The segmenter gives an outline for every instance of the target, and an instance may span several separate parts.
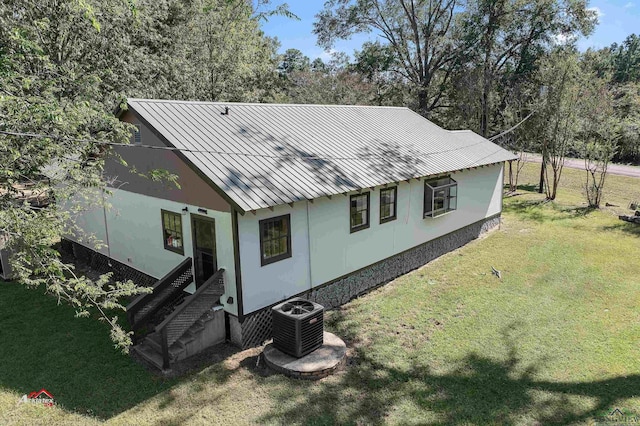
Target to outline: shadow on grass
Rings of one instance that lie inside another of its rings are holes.
[[[636,236],[640,237],[640,225],[632,223],[626,222],[620,220],[620,222],[613,225],[603,227],[604,230],[609,230],[620,231]]]
[[[503,333],[508,354],[504,360],[491,359],[471,353],[459,361],[453,369],[443,374],[434,372],[427,363],[414,358],[406,369],[393,366],[394,360],[376,361],[367,347],[360,347],[350,365],[338,380],[327,380],[313,387],[297,381],[278,395],[277,408],[261,418],[260,422],[291,424],[384,424],[402,407],[404,417],[392,418],[394,422],[406,423],[446,425],[479,424],[497,424],[506,425],[518,423],[540,424],[555,423],[565,424],[590,420],[607,414],[624,399],[636,397],[640,379],[638,375],[586,382],[557,382],[535,379],[545,360],[526,366],[519,357],[511,335],[515,327]],[[337,319],[337,333],[354,338],[348,327],[342,330]],[[576,397],[588,398],[593,404],[586,407],[576,402]]]
[[[162,378],[151,373],[128,356],[124,355],[114,348],[110,339],[108,327],[93,318],[74,318],[74,310],[66,305],[57,305],[55,299],[46,295],[39,289],[28,289],[20,284],[0,282],[0,342],[0,388],[10,389],[21,395],[44,388],[53,395],[58,405],[68,411],[108,419],[174,386],[179,380]],[[229,378],[229,372],[223,368],[213,368],[207,372],[208,379],[223,383]],[[169,405],[172,401],[166,400],[160,404]]]
[[[537,199],[533,200],[527,199],[519,199],[517,200],[511,200],[503,206],[503,211],[516,214],[526,219],[541,223],[554,221],[581,218],[585,218],[595,210],[590,207],[564,207],[552,202]]]
[[[538,185],[532,184],[519,184],[518,186],[517,184],[517,189],[520,190],[525,191],[538,193]]]

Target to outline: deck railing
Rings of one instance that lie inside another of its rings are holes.
[[[156,327],[156,332],[160,332],[163,358],[163,368],[169,368],[170,362],[169,348],[179,339],[183,336],[188,329],[210,309],[219,303],[220,296],[224,293],[224,269],[219,269],[215,274],[201,285],[199,287],[196,292],[186,298],[170,315],[165,318],[163,322]]]
[[[131,327],[132,331],[136,332],[145,326],[149,324],[150,320],[163,308],[173,302],[176,298],[181,296],[182,292],[187,286],[193,282],[193,276],[192,259],[188,257],[165,276],[154,284],[152,293],[143,294],[135,298],[127,307],[127,318]]]

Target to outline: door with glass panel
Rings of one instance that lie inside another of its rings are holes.
[[[215,223],[214,219],[202,216],[192,214],[191,217],[193,248],[194,272],[196,287],[199,286],[212,276],[217,270],[216,248],[215,237]]]

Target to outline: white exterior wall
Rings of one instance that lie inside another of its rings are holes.
[[[225,294],[220,298],[223,305],[229,296],[233,297],[234,303],[224,307],[229,313],[237,314],[235,274],[231,217],[230,213],[206,209],[208,214],[198,213],[197,206],[151,197],[122,190],[115,190],[113,196],[106,200],[112,205],[106,212],[106,228],[103,209],[99,207],[88,211],[77,219],[76,223],[88,233],[92,233],[105,244],[109,240],[109,247],[97,251],[156,278],[163,277],[187,257],[192,257],[193,253],[191,225],[191,213],[215,219],[217,267],[225,269]],[[164,249],[162,227],[161,208],[179,214],[185,206],[190,211],[182,215],[183,240],[184,255]]]
[[[296,202],[292,208],[287,205],[257,211],[255,215],[248,213],[238,219],[244,313],[246,314],[342,276],[501,212],[502,200],[503,166],[500,164],[452,174],[458,185],[457,210],[436,218],[423,218],[424,179],[402,182],[398,185],[397,198],[397,219],[383,224],[379,224],[379,204],[380,186],[370,191],[370,227],[350,234],[349,221],[349,196],[337,195],[329,199],[325,197],[310,202]],[[292,257],[264,266],[260,265],[259,220],[277,216],[291,214],[292,242]]]
[[[311,212],[314,205],[306,202],[296,202],[292,208],[288,205],[274,207],[274,211],[267,209],[260,209],[256,214],[246,213],[242,216],[238,216],[239,247],[241,268],[243,305],[245,314],[306,290],[310,288],[309,261],[309,248],[307,217],[307,206]],[[259,220],[282,215],[290,214],[292,257],[261,267]]]

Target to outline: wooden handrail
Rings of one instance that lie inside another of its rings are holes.
[[[188,257],[167,274],[153,285],[151,293],[143,294],[135,298],[126,308],[127,316],[130,325],[133,330],[137,329],[142,322],[139,318],[134,321],[135,315],[145,306],[153,300],[162,291],[169,286],[187,269],[191,267],[192,259]],[[144,318],[147,318],[156,313],[162,306],[160,303],[156,308],[145,314]],[[184,287],[190,283],[185,283]],[[182,290],[180,287],[177,291]]]
[[[198,287],[196,291],[185,299],[183,303],[176,307],[173,312],[166,317],[161,324],[156,327],[156,332],[160,332],[163,357],[163,368],[169,368],[169,350],[167,326],[175,319],[189,306],[200,297],[203,293],[207,291],[211,285],[219,280],[221,276],[224,277],[225,269],[221,268],[211,277]]]

